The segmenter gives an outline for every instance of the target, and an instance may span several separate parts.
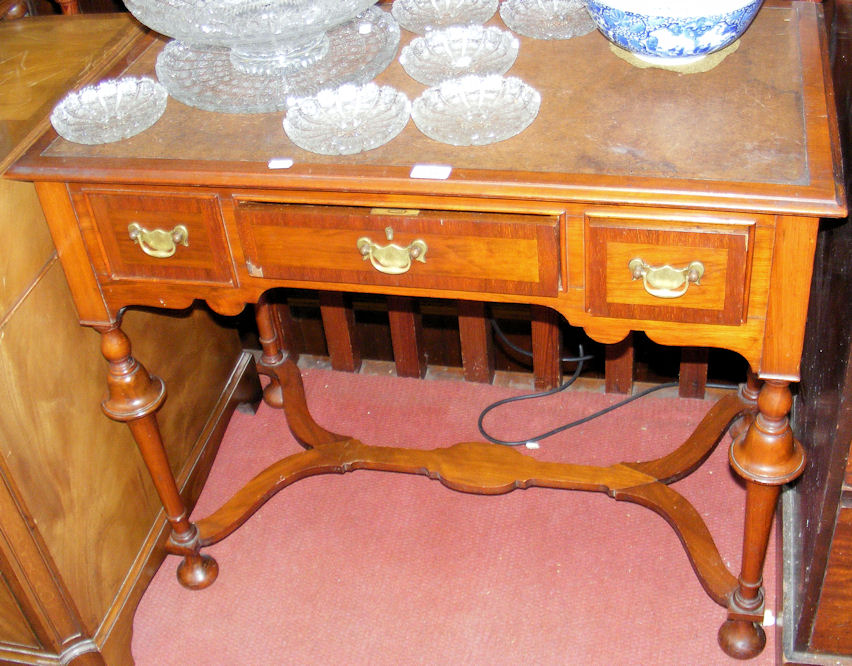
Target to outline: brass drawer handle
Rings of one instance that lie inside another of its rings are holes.
[[[361,237],[356,242],[357,248],[364,260],[369,259],[375,269],[383,273],[393,275],[405,273],[410,269],[412,259],[425,263],[425,256],[428,248],[426,243],[420,239],[413,240],[406,248],[392,243],[386,246],[380,246],[367,237]],[[389,241],[393,239],[393,229],[389,227],[384,230]]]
[[[178,244],[188,246],[188,229],[183,225],[177,225],[170,231],[159,229],[147,230],[135,221],[128,226],[129,238],[139,245],[144,253],[154,258],[168,258],[175,254]]]
[[[706,268],[700,261],[694,261],[684,268],[675,268],[669,265],[654,267],[649,265],[640,258],[633,258],[628,265],[633,280],[643,279],[645,289],[650,295],[661,298],[677,298],[684,295],[692,282],[698,286]]]

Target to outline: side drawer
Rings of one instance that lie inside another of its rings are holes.
[[[231,258],[225,238],[218,199],[215,195],[195,195],[83,188],[73,193],[76,209],[92,252],[97,243],[103,254],[104,269],[111,278],[149,279],[232,284]]]
[[[680,322],[737,325],[743,322],[747,313],[755,219],[735,216],[717,218],[699,214],[661,217],[621,216],[617,213],[589,212],[585,218],[586,308],[591,314],[610,317]]]
[[[534,295],[555,295],[558,288],[559,247],[558,238],[559,218],[554,216],[388,209],[237,201],[236,219],[249,273],[257,277],[356,284],[387,285],[442,290],[456,290]]]

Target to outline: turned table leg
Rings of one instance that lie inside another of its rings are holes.
[[[218,575],[218,565],[212,557],[200,553],[200,543],[196,526],[189,521],[186,507],[181,497],[167,458],[155,414],[166,398],[163,381],[149,374],[132,356],[130,341],[120,328],[116,326],[102,331],[102,353],[109,363],[108,394],[101,406],[108,417],[128,425],[146,464],[172,529],[168,550],[185,557],[178,568],[177,576],[181,584],[188,588],[199,589],[209,586]]]
[[[284,405],[284,398],[282,386],[274,372],[269,372],[268,369],[280,366],[288,357],[282,347],[282,341],[278,338],[277,329],[273,322],[273,308],[264,292],[258,300],[255,306],[255,317],[262,351],[258,367],[260,371],[265,373],[272,381],[264,388],[264,400],[271,406],[281,409]]]
[[[732,439],[736,440],[744,434],[753,420],[754,416],[754,412],[757,408],[757,403],[762,383],[754,372],[749,368],[747,371],[746,383],[740,384],[738,393],[740,400],[744,405],[748,405],[754,408],[750,411],[744,411],[737,420],[733,422],[728,431]]]
[[[799,476],[804,469],[805,457],[801,444],[794,439],[787,416],[793,403],[788,381],[767,380],[761,389],[757,399],[758,412],[745,431],[733,443],[730,450],[730,462],[734,470],[745,479],[747,490],[741,572],[738,584],[729,601],[728,618],[719,631],[719,643],[723,650],[732,657],[743,659],[754,657],[765,647],[766,637],[759,620],[763,612],[762,574],[770,531],[781,486]]]

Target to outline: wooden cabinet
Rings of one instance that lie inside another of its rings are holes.
[[[33,185],[0,178],[0,390],[4,401],[0,414],[0,663],[130,663],[130,635],[135,605],[164,555],[165,521],[153,484],[127,430],[106,418],[98,407],[105,391],[105,370],[98,335],[81,326]],[[243,389],[242,374],[248,365],[234,331],[220,326],[207,311],[200,309],[169,315],[129,311],[124,326],[150,341],[139,344],[171,385],[163,411],[171,415],[163,430],[169,440],[168,456],[188,503],[194,502],[228,418]],[[141,31],[126,15],[109,18],[31,18],[0,26],[0,70],[4,81],[0,172],[26,148],[34,133],[43,132],[50,108],[65,90],[117,59]],[[194,382],[181,381],[180,366],[190,358],[200,371]]]

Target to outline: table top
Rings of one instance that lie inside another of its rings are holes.
[[[323,156],[303,151],[290,142],[280,125],[284,113],[225,114],[200,111],[170,99],[166,113],[155,126],[130,140],[88,147],[49,136],[13,170],[15,176],[36,179],[78,179],[82,167],[92,177],[106,182],[124,179],[131,164],[137,182],[267,187],[352,187],[353,178],[364,191],[436,192],[451,195],[507,195],[521,198],[674,205],[829,216],[846,214],[831,85],[826,73],[819,7],[813,3],[765,4],[735,51],[709,72],[689,74],[634,66],[613,54],[609,43],[598,31],[567,41],[542,41],[522,37],[518,60],[507,74],[520,77],[542,93],[541,109],[534,123],[517,137],[487,146],[461,148],[438,143],[421,134],[412,121],[398,137],[382,147],[353,156]],[[409,77],[396,60],[376,81],[396,87],[413,99],[426,88]],[[414,163],[450,165],[454,169],[448,181],[417,182],[408,176]],[[123,74],[151,73],[164,40],[156,39]],[[295,166],[285,171],[267,169],[271,158],[292,158]],[[403,30],[402,45],[415,37]]]
[[[110,14],[60,17],[37,17],[0,23],[0,85],[3,91],[0,101],[0,174],[49,126],[48,117],[53,107],[69,89],[90,82],[128,42],[138,38],[142,32],[138,24],[127,14]]]

